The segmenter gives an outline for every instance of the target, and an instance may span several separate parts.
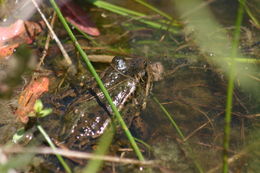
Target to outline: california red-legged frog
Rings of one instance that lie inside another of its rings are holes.
[[[51,115],[47,117],[55,116],[59,120],[58,127],[55,126],[51,127],[49,123],[46,123],[51,135],[59,141],[64,143],[64,145],[71,149],[84,150],[98,137],[103,134],[104,131],[110,122],[113,114],[111,109],[103,94],[96,83],[93,81],[91,86],[75,87],[70,87],[64,93],[60,94],[65,96],[62,98],[52,98],[52,105],[55,101],[56,109],[53,113],[58,115]],[[108,90],[113,101],[113,102],[121,113],[128,126],[133,122],[135,122],[140,112],[145,106],[146,102],[146,98],[151,88],[152,77],[149,72],[150,66],[144,58],[137,58],[129,60],[119,57],[115,57],[110,67],[107,68],[100,76],[105,86]]]

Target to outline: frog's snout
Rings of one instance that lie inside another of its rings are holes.
[[[149,65],[150,67],[150,71],[153,77],[153,81],[159,81],[163,79],[164,67],[161,62],[156,62],[154,63],[153,63]]]

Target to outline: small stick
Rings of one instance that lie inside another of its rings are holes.
[[[41,56],[40,61],[37,65],[36,70],[39,70],[41,65],[42,65],[44,60],[47,55],[47,52],[49,48],[49,45],[51,37],[50,31],[47,36],[46,43],[44,47],[43,53],[42,54],[42,58]],[[56,14],[54,11],[53,16],[53,17],[51,21],[51,26],[52,28],[56,19]]]
[[[65,59],[66,63],[70,66],[72,65],[72,63],[71,59],[65,50],[63,46],[55,33],[52,28],[45,16],[40,9],[36,1],[35,0],[31,0],[34,5],[44,21],[52,36],[54,40],[55,40],[59,47]]]
[[[4,152],[5,153],[29,153],[48,154],[58,154],[66,157],[70,157],[84,159],[92,159],[101,160],[118,163],[129,164],[133,164],[147,166],[156,166],[155,161],[141,161],[133,159],[123,158],[118,157],[101,155],[97,155],[89,153],[76,151],[60,149],[56,149],[54,150],[48,147],[34,148],[25,148],[17,146],[9,148],[8,147],[2,148],[4,147],[0,147],[0,151]]]

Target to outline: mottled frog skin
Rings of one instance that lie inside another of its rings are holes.
[[[52,115],[61,118],[58,118],[61,123],[50,128],[50,134],[53,134],[53,138],[62,143],[67,147],[71,149],[82,150],[86,150],[93,142],[98,137],[104,133],[104,131],[111,121],[113,113],[107,101],[95,81],[92,81],[89,87],[89,84],[80,89],[73,88],[69,88],[61,94],[65,96],[62,98],[54,98],[52,99],[58,109],[54,110],[54,114],[62,114],[62,116]],[[136,58],[128,60],[121,57],[115,57],[110,67],[107,68],[100,76],[114,103],[120,112],[127,124],[130,125],[140,112],[145,106],[147,96],[151,88],[151,76],[149,72],[149,66],[144,58]]]

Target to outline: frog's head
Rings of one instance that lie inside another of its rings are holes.
[[[126,75],[128,75],[132,76],[145,70],[147,66],[147,60],[144,58],[138,58],[126,59],[122,57],[118,56],[116,56],[115,58],[114,56],[112,63],[115,68],[116,69],[122,73]]]

